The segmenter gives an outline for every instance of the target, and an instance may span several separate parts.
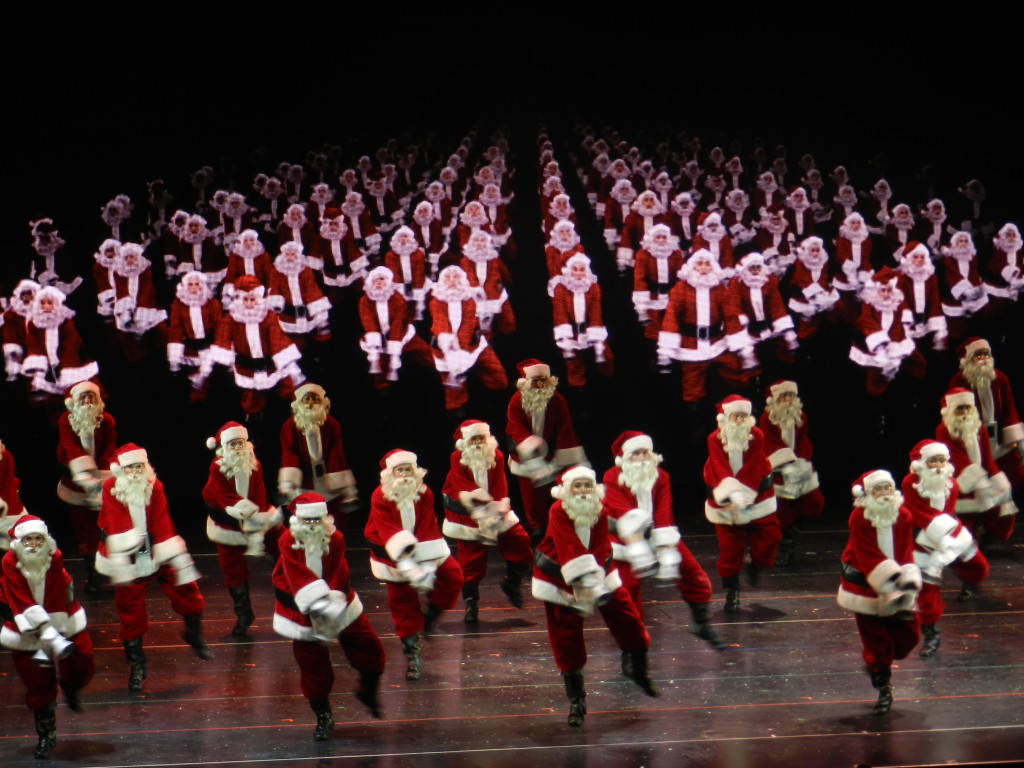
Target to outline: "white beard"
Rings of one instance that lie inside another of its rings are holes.
[[[676,248],[675,244],[670,241],[663,244],[658,244],[652,243],[645,245],[646,250],[655,258],[660,259],[668,259]]]
[[[530,416],[542,413],[546,410],[548,404],[555,392],[557,381],[540,388],[528,387],[520,390],[523,409],[526,414]]]
[[[561,501],[563,508],[568,516],[576,526],[584,526],[591,529],[600,517],[603,507],[600,494],[594,493],[583,495],[573,495],[567,491],[565,496]]]
[[[100,425],[104,411],[104,406],[101,402],[94,405],[82,404],[73,401],[68,411],[70,425],[75,433],[80,438],[86,433],[92,433]]]
[[[304,259],[294,259],[279,255],[274,261],[274,267],[280,273],[287,276],[298,276],[305,268]]]
[[[794,427],[799,427],[803,425],[802,412],[802,402],[798,397],[794,397],[788,404],[774,403],[768,406],[769,421],[774,425],[784,429]]]
[[[201,244],[208,236],[208,231],[205,227],[198,232],[193,232],[186,227],[182,232],[181,239],[191,245]]]
[[[385,498],[401,507],[407,504],[414,504],[422,494],[425,487],[422,481],[422,476],[396,478],[391,474],[382,483],[382,491]]]
[[[240,476],[249,477],[255,469],[257,464],[251,444],[247,443],[241,451],[234,451],[223,446],[217,449],[216,454],[220,459],[219,467],[220,471],[226,478],[231,479]]]
[[[485,472],[495,467],[496,463],[495,445],[488,441],[481,445],[467,445],[461,451],[460,464],[468,468],[474,475],[481,471]]]
[[[58,328],[70,314],[71,311],[62,306],[51,312],[33,312],[30,319],[33,325],[38,328],[45,330]]]
[[[619,484],[628,488],[634,496],[638,496],[650,493],[658,477],[658,466],[663,459],[660,455],[652,454],[652,458],[644,461],[634,461],[627,459],[622,462],[619,480]]]
[[[994,360],[989,359],[984,361],[976,363],[971,360],[966,361],[962,367],[964,376],[973,389],[978,389],[987,385],[991,385],[995,378]]]
[[[580,294],[585,294],[597,281],[596,276],[591,276],[580,278],[576,278],[569,276],[563,276],[561,282],[567,289],[573,293]]]
[[[916,281],[922,281],[926,280],[933,275],[935,271],[934,266],[931,262],[926,262],[921,266],[915,266],[909,263],[901,265],[899,271]]]
[[[740,279],[747,288],[761,289],[768,281],[770,276],[763,268],[761,273],[756,275],[745,271],[739,273]]]
[[[918,482],[913,485],[914,490],[922,497],[930,502],[938,502],[943,505],[948,497],[952,487],[951,477],[955,468],[948,462],[943,469],[938,471],[925,467],[918,475]]]
[[[419,247],[417,242],[411,237],[409,241],[403,244],[393,242],[391,245],[393,251],[400,256],[409,256],[415,252]]]
[[[421,227],[428,227],[433,218],[434,218],[432,209],[431,211],[422,214],[418,212],[414,213],[413,218],[416,224]]]
[[[855,244],[864,242],[868,237],[868,233],[865,227],[863,225],[855,231],[845,225],[840,227],[839,232],[840,236]]]
[[[686,278],[687,283],[696,288],[712,288],[720,284],[720,277],[713,272],[705,274],[698,273],[696,270],[692,270]]]
[[[126,278],[140,275],[148,269],[151,263],[149,260],[141,257],[132,265],[127,264],[122,258],[118,257],[113,260],[113,264],[116,274]]]
[[[48,535],[43,545],[33,551],[28,551],[22,542],[12,542],[11,547],[16,553],[18,569],[30,583],[37,584],[44,582],[52,561],[53,553],[56,548],[55,542]]]
[[[300,403],[295,403],[293,409],[293,413],[296,426],[304,435],[318,430],[326,423],[327,409],[323,404],[314,406],[306,406]]]
[[[314,527],[304,524],[298,517],[293,516],[290,523],[290,530],[295,541],[292,546],[293,549],[300,549],[314,557],[322,557],[328,552],[331,533],[325,524],[318,525]]]
[[[112,494],[114,498],[126,505],[133,505],[148,506],[151,501],[155,477],[149,469],[146,474],[140,477],[130,477],[126,476],[116,477]]]
[[[746,452],[752,438],[752,425],[753,421],[752,417],[748,417],[748,420],[739,424],[728,421],[721,425],[720,430],[720,439],[727,452],[737,450],[741,452]]]
[[[894,312],[898,309],[904,298],[902,291],[894,288],[891,295],[888,299],[883,300],[878,294],[877,288],[869,287],[863,291],[863,299],[874,308],[881,312],[887,311]]]
[[[462,302],[466,299],[470,298],[471,291],[467,283],[461,283],[457,286],[452,288],[439,284],[434,286],[432,290],[433,297],[444,303]]]
[[[230,308],[230,314],[233,320],[242,324],[253,323],[259,323],[264,320],[268,312],[268,308],[265,301],[260,301],[255,307],[249,308],[245,307],[240,298],[236,298]]]
[[[387,302],[395,290],[393,283],[388,283],[386,287],[378,289],[368,282],[364,286],[364,290],[368,298],[374,302]]]
[[[876,499],[869,494],[863,498],[864,517],[871,523],[874,528],[891,528],[899,517],[899,509],[903,502],[903,495],[898,491],[894,491],[893,495]]]
[[[981,426],[981,421],[977,409],[972,407],[971,412],[962,416],[958,416],[954,413],[949,413],[943,416],[943,421],[949,432],[952,438],[965,443],[969,440],[973,440],[977,438],[978,432]]]

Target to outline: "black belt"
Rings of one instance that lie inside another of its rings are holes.
[[[209,339],[196,339],[186,338],[183,343],[183,345],[186,351],[191,354],[196,354],[204,350],[208,349],[211,343]]]
[[[854,585],[866,588],[871,588],[864,574],[846,562],[841,562],[841,575],[844,580]]]
[[[549,577],[559,580],[564,581],[561,571],[561,566],[554,560],[542,552],[538,550],[535,555],[535,563],[536,567]],[[606,572],[611,563],[613,558],[610,554],[603,565]]]
[[[214,522],[233,530],[240,530],[239,525],[240,521],[228,514],[225,510],[206,505],[209,516]]]
[[[687,323],[680,323],[679,328],[682,335],[690,337],[695,337],[699,340],[709,340],[713,337],[720,336],[723,331],[722,323],[717,323],[713,325],[698,325]]]
[[[770,474],[762,478],[757,490],[757,495],[760,495],[770,489],[773,485],[772,475]],[[715,500],[713,493],[714,489],[710,486],[706,485],[706,489],[707,497],[715,502]]]
[[[236,353],[236,366],[252,370],[255,372],[266,372],[270,370],[272,366],[272,360],[266,357],[258,358],[242,355]]]
[[[293,316],[299,319],[307,317],[308,312],[305,305],[300,305],[298,306],[285,303],[282,314]]]
[[[759,336],[771,326],[771,322],[768,320],[752,320],[748,323],[747,332]]]
[[[470,516],[470,514],[457,498],[453,498],[446,494],[442,494],[443,506],[454,513],[465,516]]]

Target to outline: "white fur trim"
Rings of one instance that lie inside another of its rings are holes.
[[[409,531],[402,530],[392,536],[385,544],[385,550],[390,558],[395,561],[408,549],[418,545],[418,539]]]
[[[413,558],[420,563],[433,560],[442,560],[450,556],[451,552],[446,542],[441,538],[437,539],[420,541],[416,544],[413,554]]]
[[[649,451],[653,451],[653,441],[647,434],[641,434],[624,441],[622,448],[622,455],[627,457],[638,450],[645,449]]]
[[[561,574],[564,580],[570,584],[582,576],[590,573],[603,574],[603,571],[598,564],[596,558],[591,554],[585,554],[570,560],[561,567]]]
[[[589,466],[582,445],[568,448],[557,449],[552,458],[552,464],[558,467],[562,467],[576,465]]]
[[[865,575],[870,587],[880,594],[896,591],[896,579],[901,572],[901,566],[895,560],[887,559],[882,561],[869,573]]]
[[[73,477],[84,472],[91,472],[98,469],[95,459],[87,453],[83,455],[70,460],[67,466],[69,471]]]
[[[134,552],[143,543],[145,534],[141,531],[134,528],[118,534],[111,534],[106,537],[105,542],[105,546],[108,552],[112,554],[130,552]]]
[[[788,447],[784,447],[777,450],[768,456],[772,469],[774,470],[785,464],[795,461],[797,457],[794,451]]]
[[[148,463],[147,451],[143,448],[138,448],[135,450],[126,452],[118,455],[117,458],[118,463],[122,468],[136,463]]]
[[[631,538],[643,533],[652,522],[652,518],[650,514],[638,508],[635,508],[621,515],[616,521],[616,530],[620,539]]]
[[[1003,444],[1014,443],[1024,441],[1024,424],[1018,423],[1004,427],[1002,431],[1000,442]]]
[[[547,453],[547,443],[541,436],[531,435],[520,442],[516,447],[517,453],[521,461],[526,461],[532,458],[539,457],[545,457]]]
[[[354,473],[350,470],[343,470],[343,471],[326,474],[324,478],[327,488],[332,491],[338,491],[355,485]]]
[[[295,467],[280,467],[278,475],[278,486],[287,483],[291,484],[293,489],[300,488],[302,481],[302,473],[300,469]]]
[[[774,513],[777,508],[777,500],[774,495],[762,501],[748,507],[741,512],[737,513],[711,506],[710,502],[705,503],[705,516],[711,523],[729,525],[744,525],[754,520],[762,518]]]
[[[416,454],[410,451],[400,450],[388,456],[385,462],[385,469],[391,470],[398,466],[406,463],[416,465],[417,458]]]
[[[228,529],[216,524],[209,516],[207,519],[206,532],[208,539],[213,542],[227,546],[248,546],[248,539],[242,531]]]
[[[977,485],[988,476],[986,471],[978,464],[970,464],[962,470],[960,474],[956,478],[962,493],[972,493]]]
[[[162,542],[153,545],[152,551],[154,564],[162,564],[167,562],[178,555],[187,554],[187,548],[184,539],[180,536],[175,535]]]
[[[841,607],[854,612],[869,615],[878,615],[879,611],[878,598],[866,596],[847,591],[840,586],[837,596],[837,602]]]
[[[316,642],[319,640],[314,637],[312,627],[301,625],[275,612],[273,623],[274,631],[285,638],[309,642]],[[363,613],[363,606],[358,594],[353,593],[352,599],[348,601],[347,605],[339,621],[340,625],[343,629],[348,626]]]
[[[300,612],[304,614],[308,614],[312,606],[317,601],[327,596],[330,592],[330,588],[324,579],[318,579],[302,587],[295,592],[294,599],[297,607]]]
[[[682,539],[679,530],[676,526],[662,526],[654,529],[650,539],[651,546],[655,549],[659,549],[665,547],[676,547]]]
[[[732,476],[725,477],[713,490],[712,494],[716,502],[720,505],[725,505],[729,503],[732,494],[737,493],[748,494],[751,499],[755,499],[757,495],[756,491],[748,487]]]

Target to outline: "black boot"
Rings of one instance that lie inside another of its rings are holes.
[[[937,624],[921,625],[921,632],[923,637],[923,641],[919,656],[922,658],[929,658],[935,655],[940,645],[940,631]]]
[[[430,632],[443,612],[444,610],[432,603],[428,603],[426,610],[424,612],[424,622],[423,633],[426,634]]]
[[[414,635],[408,638],[402,638],[401,641],[403,652],[407,658],[407,663],[406,680],[419,680],[422,672],[423,664],[420,654],[421,648],[418,635]]]
[[[978,595],[977,586],[962,581],[962,588],[957,598],[957,602],[969,602],[975,600]]]
[[[582,725],[587,711],[586,707],[583,674],[581,669],[563,675],[566,694],[570,702],[570,708],[567,721],[569,726],[577,727]]]
[[[751,587],[755,588],[759,585],[760,575],[760,569],[751,560],[744,563],[744,574],[748,583]]]
[[[464,617],[464,623],[469,624],[478,624],[479,596],[479,584],[465,584],[462,589],[462,595],[466,607]]]
[[[34,753],[35,759],[48,759],[57,743],[56,722],[54,707],[50,706],[34,710],[33,711],[38,739],[37,747]]]
[[[93,595],[98,594],[101,590],[101,581],[100,576],[95,568],[95,554],[84,556],[85,567],[86,571],[86,582],[84,586],[84,590],[86,594]]]
[[[784,567],[791,565],[792,561],[794,546],[794,537],[795,529],[791,528],[783,533],[783,537],[779,544],[775,560],[775,565]]]
[[[334,727],[333,718],[328,698],[324,697],[319,699],[310,699],[309,701],[311,708],[316,715],[316,726],[313,737],[315,741],[327,741]]]
[[[249,584],[247,582],[228,589],[233,601],[234,612],[236,616],[236,623],[231,631],[232,636],[241,637],[246,635],[255,618],[251,605]]]
[[[708,604],[688,603],[695,622],[695,626],[691,631],[697,636],[709,643],[713,649],[720,651],[726,649],[730,646],[722,639],[708,619]]]
[[[893,688],[891,684],[891,670],[887,669],[881,672],[869,671],[870,676],[873,687],[879,691],[877,701],[873,708],[873,715],[880,716],[889,714],[893,703]]]
[[[380,674],[373,673],[361,672],[360,675],[359,685],[355,692],[356,698],[368,708],[373,717],[379,719],[383,717],[378,698]]]
[[[740,609],[740,597],[739,580],[738,576],[732,576],[723,578],[723,585],[726,590],[726,594],[724,610],[728,613],[737,613]]]
[[[661,694],[648,674],[648,656],[647,649],[636,649],[628,651],[633,671],[632,679],[649,697],[657,697]]]
[[[182,635],[182,639],[193,649],[197,657],[204,661],[208,661],[212,659],[213,655],[202,635],[201,620],[201,614],[198,614],[184,617],[185,631]]]
[[[64,694],[67,707],[78,714],[84,710],[80,694],[80,689],[73,688],[64,681],[62,679],[59,683],[61,689]]]
[[[125,657],[131,666],[128,687],[129,691],[138,692],[142,690],[143,686],[143,682],[146,678],[146,658],[142,649],[142,638],[138,638],[124,642]]]
[[[522,609],[524,604],[521,589],[521,585],[523,578],[529,569],[529,566],[518,565],[506,560],[506,576],[501,582],[500,587],[510,603],[517,609]]]
[[[623,650],[621,653],[621,670],[623,675],[631,679],[633,678],[634,672],[630,652]]]

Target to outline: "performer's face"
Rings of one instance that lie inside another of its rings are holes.
[[[528,378],[531,389],[544,389],[548,384],[550,377],[543,375],[535,375]]]
[[[749,414],[741,411],[729,414],[728,419],[731,423],[736,424],[745,424],[749,418]]]
[[[257,305],[259,298],[254,294],[250,293],[246,293],[242,295],[242,302],[243,306],[247,309],[254,309]]]
[[[940,454],[929,457],[926,461],[926,465],[928,468],[937,472],[944,470],[948,463],[948,458],[944,455]]]
[[[570,270],[571,272],[571,277],[575,280],[584,280],[587,276],[587,270],[586,266],[577,263],[572,265]]]
[[[959,418],[964,418],[971,414],[975,407],[971,405],[962,404],[955,407],[954,412],[955,416]]]
[[[47,537],[40,533],[34,533],[32,534],[28,534],[20,538],[24,551],[32,555],[44,546]]]
[[[877,290],[877,294],[880,300],[886,301],[892,298],[892,287],[887,284],[881,284]]]
[[[593,480],[586,478],[577,478],[570,484],[570,492],[573,496],[578,497],[587,496],[594,493],[595,488]]]
[[[983,361],[987,361],[992,359],[992,355],[991,350],[987,349],[978,349],[972,356],[972,362],[979,363]]]
[[[317,392],[307,392],[302,396],[301,403],[307,407],[315,407],[322,404],[322,398]]]
[[[488,437],[485,435],[475,435],[471,437],[466,441],[468,446],[475,447],[482,446],[486,444]]]
[[[916,268],[920,268],[924,266],[926,262],[926,257],[923,253],[919,252],[915,252],[911,257],[911,265]]]
[[[186,291],[187,295],[197,297],[202,294],[202,285],[200,281],[192,279],[186,282]]]
[[[137,462],[123,467],[123,471],[127,477],[135,478],[143,476],[146,470],[146,463],[142,462]]]
[[[795,394],[791,392],[784,392],[775,398],[775,402],[781,405],[787,405],[793,401]]]
[[[19,299],[23,304],[28,305],[33,301],[35,293],[31,290],[25,290],[19,295]]]
[[[410,463],[404,463],[395,466],[392,471],[393,476],[397,479],[406,478],[410,478],[414,476],[414,465]]]
[[[51,313],[55,311],[56,307],[56,303],[54,299],[49,297],[44,296],[39,303],[40,310],[45,313]]]
[[[700,259],[694,263],[694,270],[700,275],[708,275],[712,270],[711,262],[705,259]]]
[[[651,453],[649,449],[645,448],[641,448],[632,452],[629,457],[629,460],[633,462],[641,462],[651,460]]]
[[[244,438],[236,438],[228,441],[226,445],[229,451],[236,452],[241,452],[245,449],[247,440]]]
[[[82,406],[91,406],[98,403],[98,397],[96,393],[90,390],[88,390],[79,394],[77,398],[77,403]]]
[[[103,255],[108,258],[114,258],[117,254],[117,248],[114,246],[109,246],[103,251]]]
[[[870,493],[875,500],[891,496],[896,491],[894,486],[891,482],[884,481],[873,486]]]

